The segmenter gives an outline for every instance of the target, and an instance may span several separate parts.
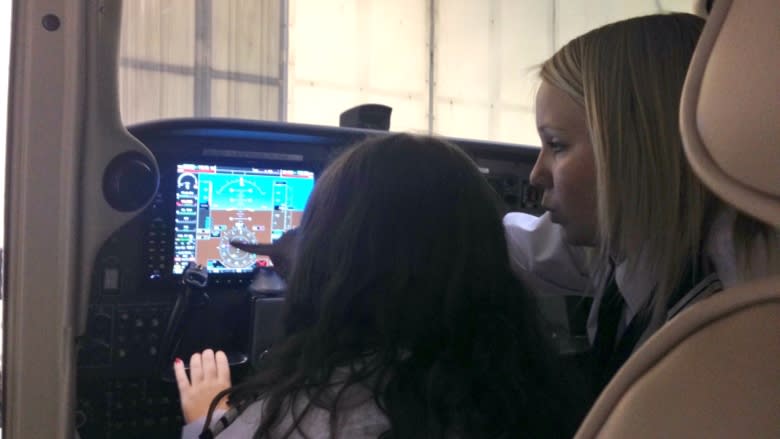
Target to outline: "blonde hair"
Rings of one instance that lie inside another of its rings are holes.
[[[691,14],[669,14],[638,17],[607,25],[580,36],[567,44],[542,65],[541,76],[543,80],[563,91],[584,107],[596,164],[599,248],[596,261],[602,265],[595,270],[603,272],[608,258],[625,258],[632,271],[640,262],[657,281],[652,299],[654,318],[663,322],[668,301],[684,280],[688,267],[697,273],[702,257],[702,243],[710,227],[710,221],[722,204],[695,176],[684,155],[678,120],[680,97],[687,69],[705,21]]]

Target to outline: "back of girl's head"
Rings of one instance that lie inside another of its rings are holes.
[[[335,369],[350,370],[338,385],[367,385],[392,425],[383,437],[445,437],[455,432],[459,437],[546,436],[563,428],[557,413],[561,393],[554,390],[544,341],[537,331],[526,291],[517,284],[510,272],[498,198],[473,162],[460,149],[442,140],[400,134],[368,140],[339,156],[319,179],[302,219],[298,252],[288,284],[285,339],[270,350],[256,379],[233,393],[231,400],[243,400],[255,390],[267,401],[261,433],[286,414],[284,401],[304,395],[315,404],[337,413],[339,397],[326,397]]]
[[[542,66],[542,79],[566,92],[584,107],[596,163],[599,236],[602,256],[636,255],[641,247],[643,258],[657,266],[651,267],[659,281],[657,298],[660,311],[665,300],[664,294],[673,292],[689,261],[695,261],[715,202],[714,197],[694,175],[684,155],[678,120],[680,97],[687,69],[704,23],[701,18],[686,13],[638,17],[600,27],[571,41]]]
[[[438,139],[401,134],[366,141],[345,153],[330,166],[318,182],[301,224],[301,240],[297,262],[290,280],[287,299],[291,305],[287,330],[294,332],[304,329],[333,339],[335,343],[362,351],[379,345],[406,350],[438,341],[476,301],[492,300],[481,294],[484,284],[503,282],[509,271],[497,197],[472,161],[456,147]]]

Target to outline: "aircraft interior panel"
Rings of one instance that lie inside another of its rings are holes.
[[[278,289],[258,288],[251,282],[272,263],[267,258],[236,251],[228,243],[233,239],[270,242],[299,223],[302,210],[319,173],[341,150],[367,136],[384,135],[379,131],[219,119],[182,119],[147,123],[129,127],[129,131],[150,149],[160,166],[160,186],[152,202],[103,244],[93,267],[86,333],[79,342],[77,385],[78,408],[76,422],[81,438],[176,437],[182,424],[171,366],[175,357],[187,360],[192,353],[208,347],[227,351],[236,379],[247,373],[280,331],[279,316],[284,293]],[[539,213],[538,197],[526,180],[538,151],[532,148],[463,140],[453,140],[472,156],[509,209]],[[187,261],[196,260],[205,270],[188,266]]]

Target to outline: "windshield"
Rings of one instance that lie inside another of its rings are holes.
[[[120,66],[121,109],[125,124],[171,117],[229,117],[338,126],[340,113],[359,104],[376,103],[392,107],[391,130],[535,145],[539,144],[533,117],[533,94],[538,83],[536,67],[571,38],[603,24],[628,17],[665,11],[691,11],[693,2],[652,0],[563,2],[542,0],[173,0],[133,0],[124,2]]]

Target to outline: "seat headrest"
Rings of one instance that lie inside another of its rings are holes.
[[[680,112],[682,133],[686,154],[695,172],[709,188],[724,200],[750,215],[776,227],[780,227],[780,78],[780,9],[776,0],[716,0],[714,4],[693,57],[684,86]]]

